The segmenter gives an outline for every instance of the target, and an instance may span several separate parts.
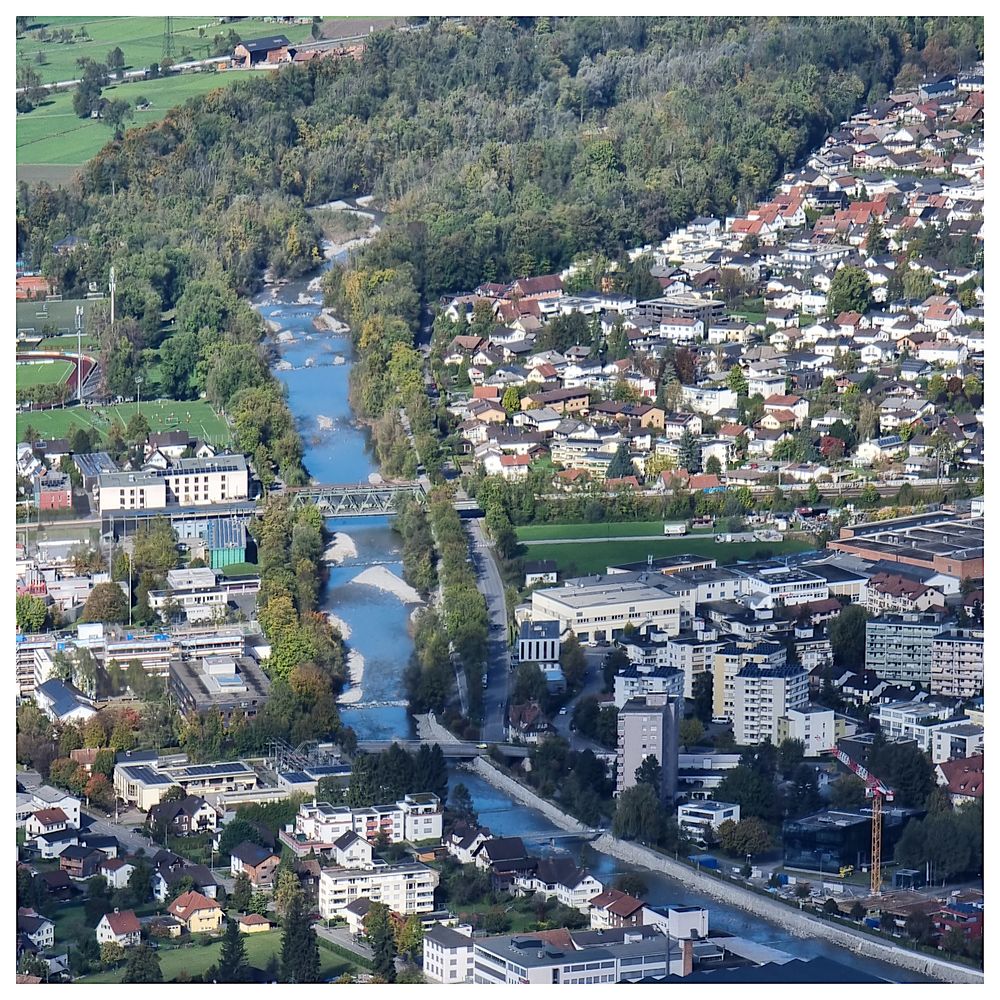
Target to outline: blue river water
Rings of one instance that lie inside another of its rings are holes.
[[[254,303],[261,315],[279,325],[279,355],[291,367],[279,366],[275,373],[287,387],[289,404],[303,438],[305,467],[316,481],[330,483],[365,483],[378,470],[366,430],[354,419],[348,399],[348,378],[353,349],[348,335],[317,329],[313,322],[321,310],[321,293],[303,280],[259,296]],[[366,567],[381,566],[402,577],[400,542],[385,518],[329,520],[330,530],[348,534],[358,554],[332,567],[322,603],[322,609],[339,617],[350,629],[349,646],[365,659],[359,700],[341,708],[342,719],[363,739],[410,738],[415,732],[405,707],[384,705],[404,698],[402,676],[413,646],[407,626],[411,609],[392,594],[353,581]],[[535,854],[570,854],[588,866],[600,880],[610,883],[615,875],[629,870],[639,872],[649,887],[648,899],[651,904],[706,904],[706,900],[669,878],[618,861],[563,833],[540,813],[515,802],[472,773],[455,769],[450,776],[451,783],[463,782],[470,791],[481,822],[496,835],[520,835]],[[803,958],[824,956],[896,982],[931,982],[927,978],[882,962],[867,959],[822,940],[798,938],[783,929],[733,907],[709,900],[710,927],[745,937]]]

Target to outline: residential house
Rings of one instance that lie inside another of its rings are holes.
[[[196,891],[188,891],[179,896],[167,906],[167,913],[181,922],[189,933],[217,932],[221,929],[224,914],[222,906],[217,902]]]
[[[139,946],[141,937],[141,927],[138,919],[132,910],[121,911],[117,908],[111,913],[104,913],[96,928],[96,939],[99,945],[113,942],[124,948]]]
[[[492,838],[492,834],[488,828],[470,826],[463,821],[455,825],[445,842],[447,852],[458,860],[460,864],[474,864],[476,853],[483,844]]]
[[[533,872],[515,876],[514,885],[516,890],[526,893],[533,892],[544,898],[554,898],[560,904],[574,908],[586,913],[590,911],[590,901],[604,890],[603,884],[595,878],[589,870],[577,866],[573,859],[566,857],[540,858]]]
[[[104,877],[109,887],[116,890],[126,888],[132,873],[135,869],[133,865],[120,858],[111,858],[100,863],[98,874]]]
[[[245,840],[231,851],[231,873],[235,876],[242,872],[246,874],[255,889],[272,886],[275,871],[280,862],[280,856],[271,850]]]
[[[474,943],[471,924],[461,924],[454,927],[436,925],[428,929],[423,935],[423,973],[426,980],[447,984],[468,983],[473,982],[474,959]]]
[[[271,930],[271,920],[256,913],[249,913],[251,914],[241,915],[237,918],[239,932],[245,934],[252,934]]]
[[[80,880],[85,880],[97,874],[101,864],[105,859],[105,855],[98,850],[78,845],[70,845],[59,854],[59,866],[71,879]]]
[[[148,825],[152,827],[162,822],[174,836],[184,836],[209,831],[215,832],[218,827],[218,814],[216,809],[199,796],[188,796],[183,799],[175,799],[155,805],[148,812]]]
[[[41,950],[52,947],[54,943],[54,922],[28,907],[17,907],[16,928],[18,935],[24,935],[31,943],[34,948]]]
[[[590,900],[590,926],[594,929],[607,929],[642,926],[644,905],[642,901],[618,889],[608,888]]]
[[[968,802],[983,801],[984,792],[983,787],[984,755],[981,754],[975,757],[961,758],[938,763],[935,769],[938,785],[945,788],[954,805],[961,805]]]
[[[533,745],[537,744],[546,736],[554,730],[537,702],[529,702],[521,705],[511,705],[509,709],[508,738],[511,742],[519,742]]]

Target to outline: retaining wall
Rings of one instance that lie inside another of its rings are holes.
[[[568,832],[586,835],[596,832],[520,783],[502,772],[494,765],[482,757],[477,757],[467,765],[469,769],[478,774],[495,787],[505,792],[521,803],[539,811],[556,826]]]
[[[664,874],[704,894],[758,915],[800,937],[824,939],[862,955],[906,968],[943,981],[957,983],[984,983],[983,973],[933,956],[911,951],[818,918],[736,885],[693,870],[686,865],[640,845],[603,834],[593,842],[594,849],[617,858]]]

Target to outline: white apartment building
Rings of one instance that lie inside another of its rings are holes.
[[[732,821],[736,823],[740,821],[740,804],[705,800],[704,801],[690,802],[677,806],[677,822],[682,832],[696,840],[704,843],[706,830],[717,831],[723,822]]]
[[[734,735],[737,744],[745,746],[758,744],[769,739],[774,744],[779,743],[779,720],[788,715],[791,710],[803,707],[808,703],[808,674],[800,666],[788,664],[774,667],[748,664],[739,671],[734,680]]]
[[[931,700],[923,701],[897,702],[878,706],[871,716],[879,725],[886,739],[913,738],[923,752],[931,752],[935,732],[949,726],[954,710],[951,706]]]
[[[401,915],[430,912],[434,910],[434,891],[439,882],[439,873],[420,862],[376,866],[371,869],[328,868],[321,871],[318,898],[320,915],[324,920],[339,915],[353,901],[362,897],[387,905],[389,909]]]
[[[293,826],[279,832],[279,839],[297,854],[303,856],[313,850],[320,852],[332,850],[336,841],[345,833],[352,832],[372,843],[383,833],[391,844],[405,840],[412,842],[442,838],[442,811],[440,799],[431,793],[412,793],[395,803],[356,809],[324,802],[301,803]]]
[[[984,726],[969,722],[959,722],[936,728],[932,735],[931,761],[936,764],[955,759],[975,756],[984,753]]]
[[[471,983],[473,979],[474,963],[474,945],[471,925],[461,923],[455,927],[436,925],[425,931],[423,938],[423,973],[426,980],[446,984]]]
[[[166,619],[166,609],[173,605],[183,612],[187,620],[192,622],[207,621],[219,618],[225,614],[228,602],[227,593],[218,586],[216,570],[207,567],[169,570],[167,574],[167,590],[149,591],[149,606]]]
[[[170,505],[199,506],[224,503],[246,499],[249,491],[248,471],[245,458],[241,455],[220,455],[209,458],[179,459],[166,469],[141,472],[116,472],[100,474],[98,481],[98,495],[101,512],[118,510],[160,508]]]
[[[98,479],[98,501],[101,512],[120,510],[141,510],[167,507],[167,484],[160,476],[150,472],[110,472],[101,474]]]
[[[638,582],[614,583],[602,581],[595,583],[583,582],[535,591],[532,595],[532,621],[554,620],[559,623],[561,631],[572,630],[581,642],[608,640],[618,638],[628,623],[643,633],[652,627],[672,635],[679,634],[682,599],[676,595]]]
[[[681,401],[685,406],[693,411],[713,416],[723,409],[735,409],[738,403],[736,392],[724,386],[703,387],[686,385],[681,387]]]
[[[984,634],[982,629],[949,629],[935,636],[931,643],[931,666],[930,689],[932,694],[951,697],[968,698],[974,697],[982,692],[984,683]]]
[[[666,695],[672,698],[679,699],[684,698],[685,674],[676,668],[647,666],[643,664],[635,664],[616,674],[614,681],[614,703],[617,708],[622,709],[627,702],[633,699],[641,699],[648,695]]]
[[[734,568],[743,577],[742,594],[747,595],[764,594],[774,602],[781,601],[786,605],[795,605],[823,600],[829,598],[829,587],[826,580],[817,575],[801,569],[789,569],[780,564],[765,564],[746,569]]]
[[[779,722],[777,744],[786,739],[800,740],[803,744],[805,757],[815,757],[835,746],[838,735],[834,710],[808,705],[801,708],[790,710]]]
[[[742,668],[750,664],[764,665],[772,667],[780,667],[786,663],[787,655],[784,646],[778,642],[763,641],[759,642],[729,642],[717,651],[713,658],[713,717],[733,721],[735,710],[735,678]]]

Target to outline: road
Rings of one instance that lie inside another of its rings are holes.
[[[373,960],[373,952],[368,945],[357,941],[348,929],[344,927],[326,927],[321,921],[312,925],[318,936],[326,939],[342,948],[369,960]]]
[[[483,693],[484,719],[481,736],[485,742],[502,742],[505,738],[506,711],[509,695],[511,651],[508,641],[507,614],[504,587],[482,519],[472,519],[467,522],[472,540],[472,558],[480,590],[486,600],[490,627],[486,666],[487,686]]]
[[[600,696],[603,690],[603,661],[609,650],[605,648],[585,648],[584,653],[587,660],[587,672],[583,688],[566,705],[566,714],[557,714],[551,722],[558,734],[569,742],[571,749],[578,751],[589,750],[595,753],[607,753],[609,749],[590,739],[577,733],[570,728],[575,705],[583,698],[591,696]]]
[[[132,853],[141,848],[145,850],[147,854],[154,852],[159,849],[161,845],[155,844],[148,836],[132,833],[133,828],[141,825],[142,820],[138,819],[131,824],[121,823],[116,823],[109,817],[104,815],[91,806],[88,811],[81,810],[81,820],[83,824],[89,821],[88,830],[102,836],[114,836],[122,846]]]

